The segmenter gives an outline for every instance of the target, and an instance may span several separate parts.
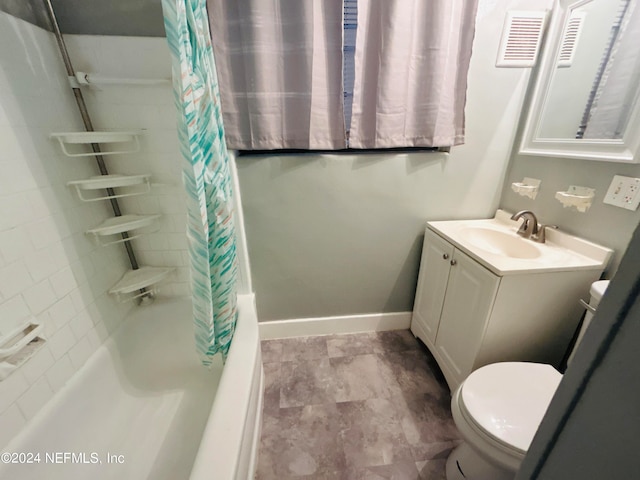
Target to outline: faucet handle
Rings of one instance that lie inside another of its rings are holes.
[[[542,224],[538,229],[537,233],[532,235],[532,239],[537,242],[540,243],[545,243],[546,241],[546,228],[549,228],[558,229],[558,225],[550,225]]]

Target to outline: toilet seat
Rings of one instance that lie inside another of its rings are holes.
[[[514,457],[521,459],[528,449],[532,440],[562,377],[551,365],[521,362],[504,362],[485,366],[473,372],[461,385],[457,396],[461,412],[472,428],[490,439],[493,446]]]

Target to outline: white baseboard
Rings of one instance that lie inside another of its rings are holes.
[[[384,313],[326,317],[280,320],[259,322],[260,339],[270,339],[306,336],[378,331],[408,329],[411,323],[412,312],[395,312],[393,313]]]

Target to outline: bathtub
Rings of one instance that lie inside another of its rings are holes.
[[[16,464],[0,463],[0,479],[31,480],[117,479],[122,480],[246,480],[254,478],[262,407],[263,376],[256,316],[253,295],[241,295],[238,300],[239,318],[235,336],[224,370],[219,359],[210,370],[201,366],[194,351],[190,301],[184,299],[158,300],[150,306],[134,308],[117,332],[101,346],[78,373],[56,395],[21,433],[2,451],[13,454]]]

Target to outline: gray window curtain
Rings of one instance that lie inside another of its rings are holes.
[[[475,26],[477,0],[358,0],[358,21],[355,58],[355,81],[349,146],[356,148],[374,148],[451,146],[464,143],[464,108],[466,99],[467,77]]]
[[[339,149],[346,147],[343,108],[342,67],[342,0],[208,0],[207,4],[217,67],[227,145],[232,149]]]

